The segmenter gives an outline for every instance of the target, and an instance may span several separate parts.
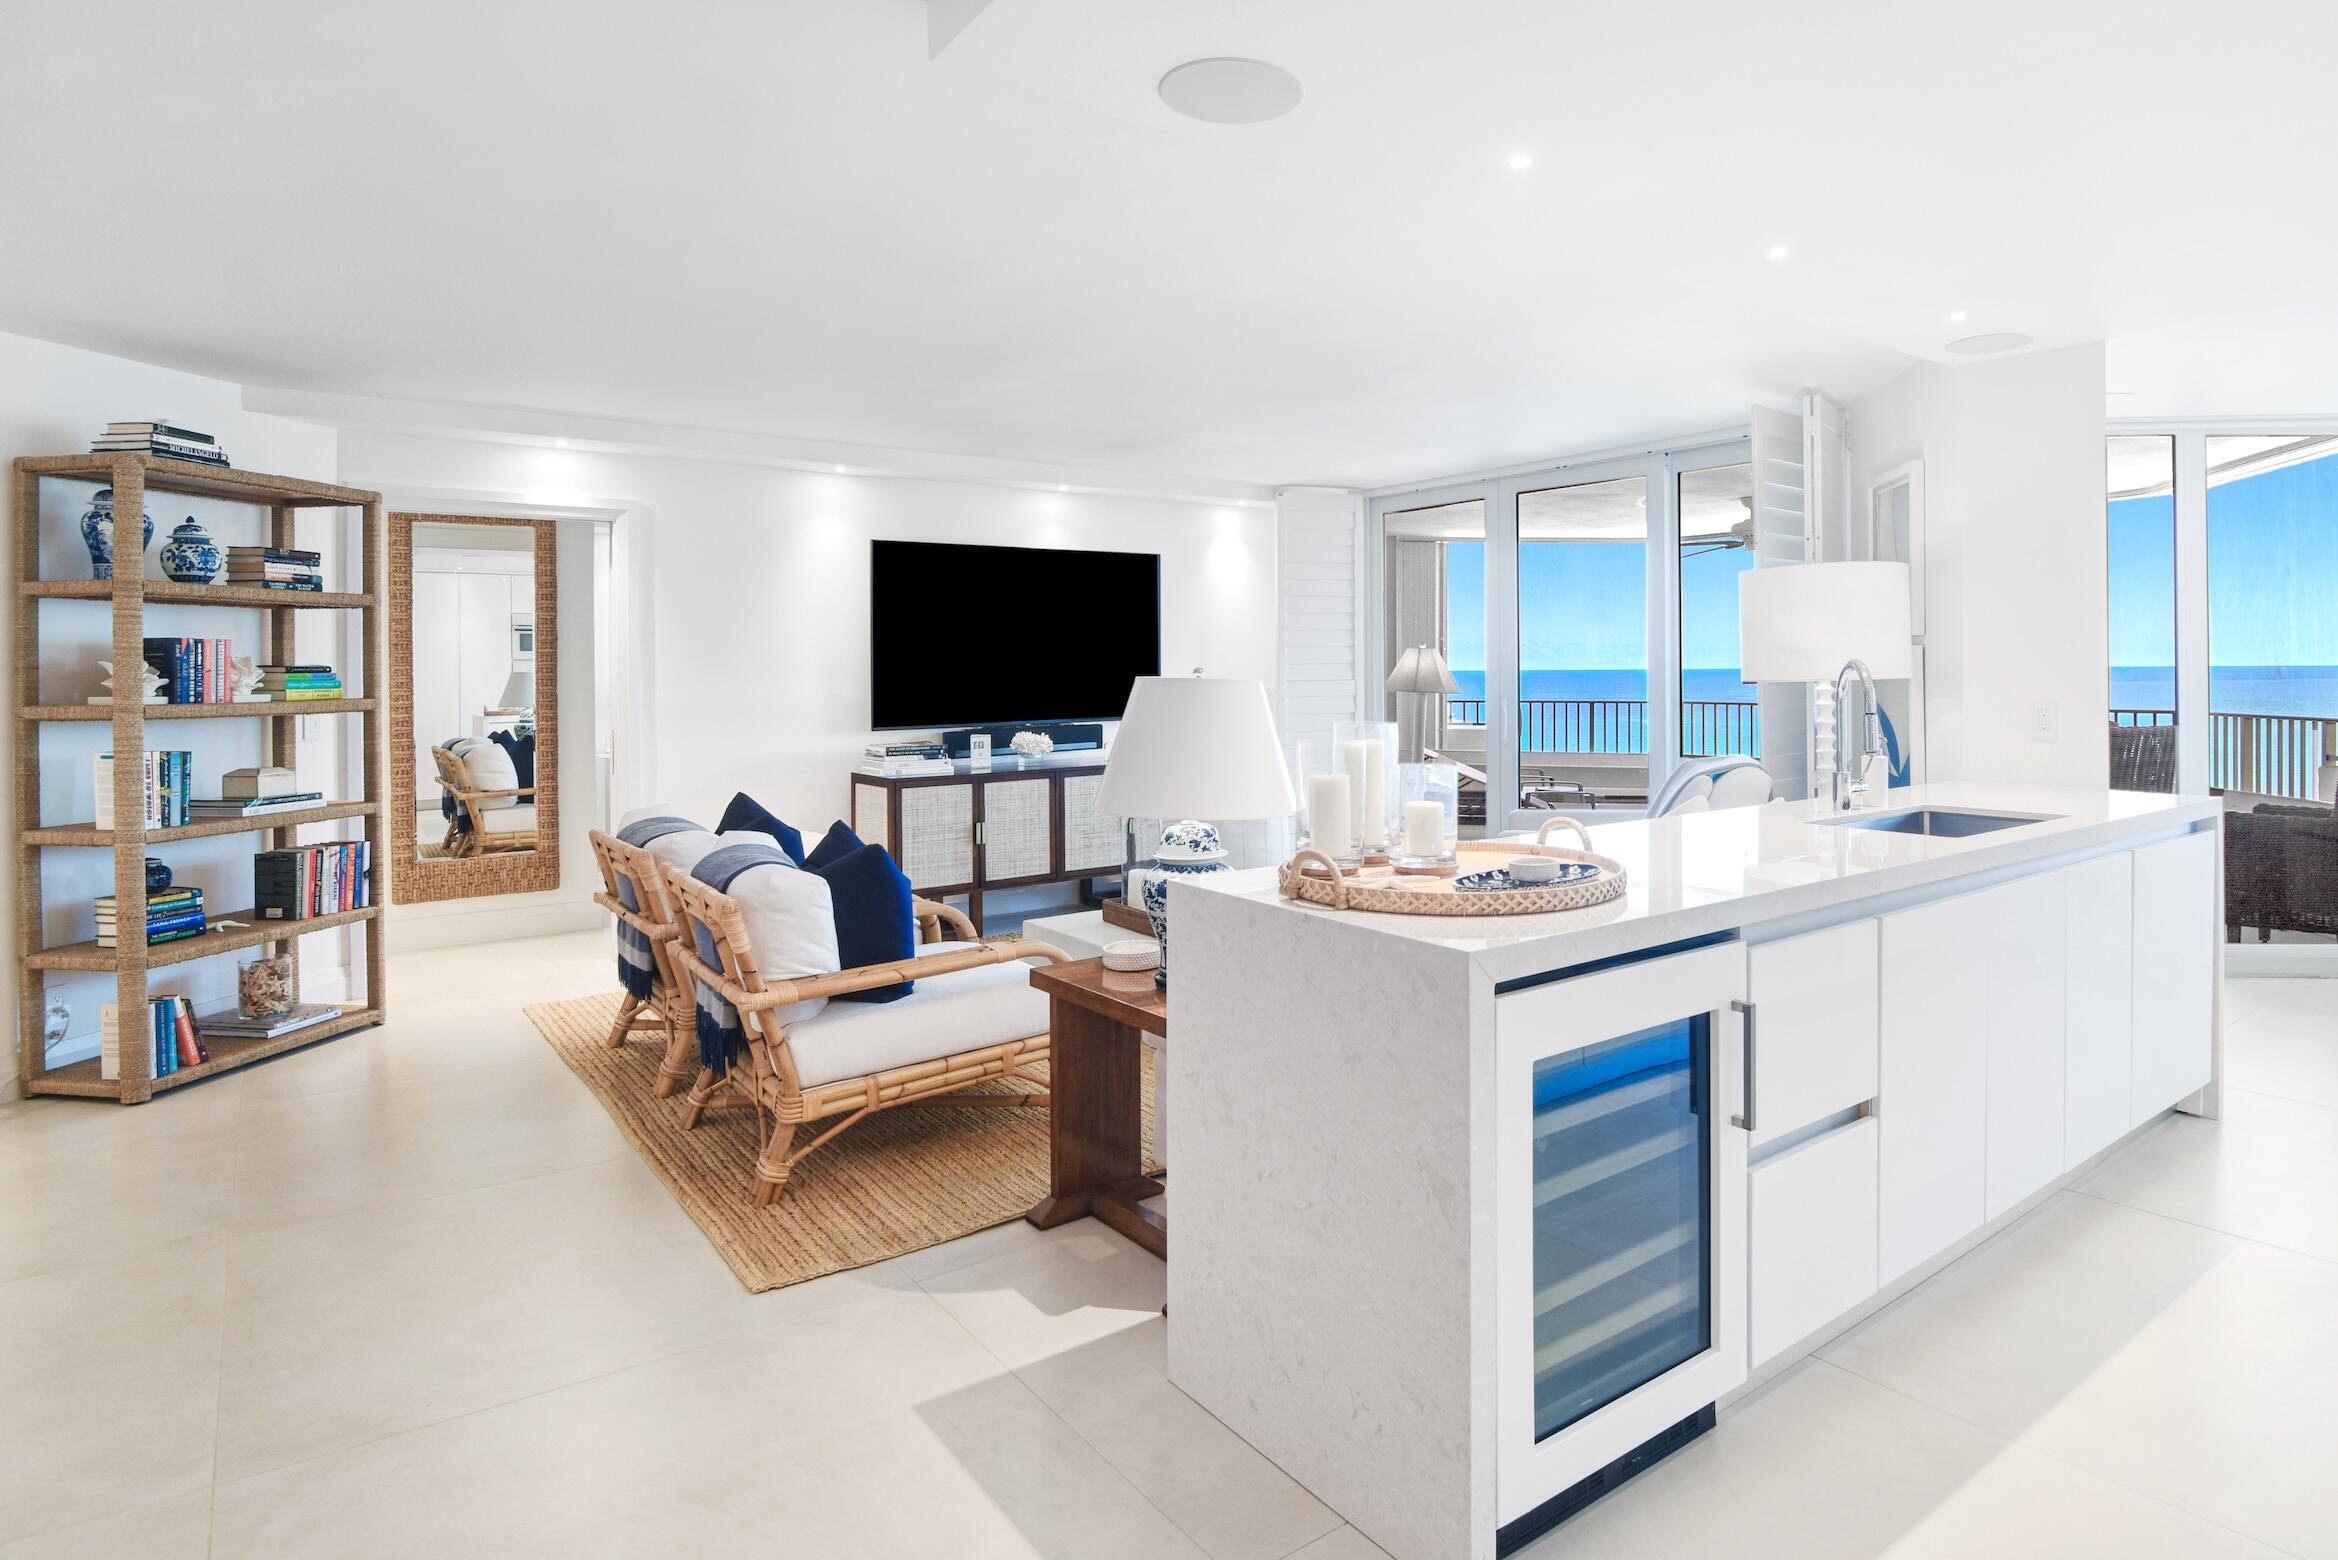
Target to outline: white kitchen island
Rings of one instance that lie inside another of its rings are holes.
[[[1900,791],[1865,823],[1929,807],[1987,831],[1948,836],[1852,826],[1805,802],[1594,828],[1595,848],[1628,868],[1629,893],[1590,911],[1537,917],[1443,918],[1336,912],[1281,901],[1267,872],[1178,881],[1172,903],[1175,1116],[1168,1143],[1176,1242],[1169,1270],[1169,1377],[1398,1560],[1480,1560],[1522,1543],[1704,1428],[1740,1394],[1955,1258],[2171,1106],[2214,1111],[2220,941],[2218,807],[2209,799],[1953,782]]]

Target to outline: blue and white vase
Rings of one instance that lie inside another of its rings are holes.
[[[81,535],[90,553],[94,579],[111,579],[113,575],[114,553],[114,524],[113,491],[109,487],[98,489],[81,520]],[[153,538],[153,522],[151,516],[142,512],[141,552]]]
[[[1231,871],[1216,827],[1191,819],[1165,825],[1151,866],[1133,872],[1140,903],[1162,948],[1155,984],[1165,990],[1168,983],[1169,956],[1167,898],[1170,882],[1176,878],[1206,876]]]
[[[218,576],[222,563],[222,553],[212,538],[193,516],[188,516],[171,534],[160,554],[163,570],[171,580],[192,584],[210,584]]]
[[[144,862],[146,888],[150,894],[168,890],[173,885],[173,871],[166,862],[159,858],[145,857]]]

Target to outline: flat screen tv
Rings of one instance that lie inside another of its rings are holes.
[[[1031,722],[1117,719],[1124,712],[1135,678],[1160,674],[1160,557],[1156,554],[876,540],[872,542],[872,728],[923,729]]]

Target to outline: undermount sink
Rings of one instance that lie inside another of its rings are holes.
[[[2057,815],[2016,814],[1926,808],[1895,812],[1843,815],[1825,821],[1843,827],[1950,838],[1969,836],[2051,820]]]

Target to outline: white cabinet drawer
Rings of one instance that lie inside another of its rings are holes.
[[[1878,1080],[1878,925],[1870,919],[1754,946],[1748,949],[1748,988],[1756,1013],[1754,1074],[1755,1128],[1749,1141],[1753,1147],[1876,1097]]]
[[[1749,1173],[1749,1363],[1756,1367],[1872,1296],[1877,1290],[1879,1129],[1875,1118],[1865,1117],[1757,1164]]]
[[[1879,1118],[1879,1282],[1888,1284],[1983,1223],[1987,1089],[1988,933],[1986,895],[1967,895],[1890,913],[1881,919],[1881,1043],[1877,1110]]]

